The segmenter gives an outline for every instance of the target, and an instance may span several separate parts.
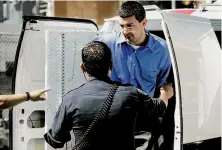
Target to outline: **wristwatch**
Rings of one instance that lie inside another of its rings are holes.
[[[30,98],[30,96],[29,92],[26,92],[27,99],[26,100],[27,102]]]

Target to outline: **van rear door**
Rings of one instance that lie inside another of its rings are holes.
[[[167,36],[167,42],[171,47],[170,54],[173,59],[173,68],[176,75],[175,82],[177,82],[176,91],[176,105],[182,104],[182,107],[176,107],[175,116],[175,123],[176,127],[175,136],[175,140],[178,140],[177,135],[180,135],[184,139],[180,138],[184,144],[204,140],[219,137],[221,137],[221,96],[220,92],[221,90],[221,50],[210,21],[208,19],[187,15],[175,14],[168,12],[162,12],[163,17],[166,24],[163,24],[165,33]],[[176,144],[174,149],[179,149]],[[181,128],[176,124],[182,125]],[[179,117],[181,111],[181,116]]]
[[[27,91],[31,91],[36,89],[45,88],[45,63],[46,37],[45,39],[46,30],[54,29],[55,30],[78,30],[97,31],[98,29],[97,25],[93,22],[89,20],[83,19],[62,18],[52,17],[48,17],[28,16],[23,18],[23,25],[17,49],[15,60],[15,73],[13,79],[13,93],[23,93]],[[40,150],[44,150],[45,146],[43,136],[45,132],[45,101],[33,103],[28,101],[17,106],[13,108],[10,112],[10,142],[9,140],[11,150],[32,150],[36,149]]]

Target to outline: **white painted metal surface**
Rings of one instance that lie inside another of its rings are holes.
[[[55,25],[57,23],[49,22],[45,22],[39,21],[36,23],[27,23],[26,29],[23,40],[19,57],[16,76],[15,93],[22,93],[33,90],[41,88],[45,88],[45,32],[47,29],[64,30],[73,30],[84,27],[84,29],[92,30],[97,31],[96,27],[92,24],[80,23],[69,23],[65,24],[63,23],[59,23]],[[43,136],[45,132],[45,128],[31,128],[27,126],[28,122],[30,125],[30,119],[29,117],[31,113],[38,110],[41,111],[45,111],[45,102],[38,102],[34,103],[30,102],[25,102],[13,108],[13,150],[44,150],[44,143]],[[23,124],[19,123],[20,120],[24,120]],[[29,30],[32,26],[34,30]],[[22,109],[24,109],[24,114],[22,113]],[[56,40],[54,44],[56,47]]]
[[[80,68],[80,63],[82,62],[81,57],[81,51],[84,46],[91,41],[96,36],[97,32],[91,31],[67,31],[49,30],[46,34],[46,73],[46,87],[53,89],[47,95],[47,99],[45,107],[46,107],[46,123],[45,132],[47,132],[50,128],[54,117],[56,113],[64,95],[71,90],[76,88],[85,83],[85,79],[82,72]],[[69,143],[70,150],[74,145],[74,138]],[[45,146],[45,150],[52,150],[51,146],[47,144]]]
[[[220,64],[221,60],[221,50],[216,38],[214,31],[209,20],[203,18],[195,17],[184,15],[176,15],[172,13],[164,13],[164,18],[168,26],[175,51],[179,72],[181,87],[182,96],[182,100],[183,108],[182,106],[183,116],[183,143],[187,143],[219,137],[221,137],[221,93],[220,95],[221,87],[221,82],[220,78],[221,74],[221,68]]]
[[[207,18],[211,21],[212,27],[213,25],[214,30],[219,31],[221,31],[221,26],[222,26],[221,22],[222,18],[222,6],[221,2],[217,1],[217,4],[216,2],[213,4],[209,4],[198,9],[198,10],[191,14],[191,15],[200,17]]]
[[[174,150],[179,150],[181,149],[181,145],[183,141],[181,140],[182,138],[182,132],[183,132],[181,127],[183,126],[182,122],[181,109],[181,95],[180,90],[181,92],[180,82],[179,73],[177,69],[177,61],[175,56],[174,55],[174,47],[173,45],[170,37],[168,28],[166,23],[163,19],[162,21],[162,26],[168,47],[171,60],[171,62],[173,70],[174,77],[175,91],[175,100],[176,104],[175,105],[174,120],[175,124],[174,133]]]

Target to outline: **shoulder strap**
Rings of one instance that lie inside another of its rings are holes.
[[[110,91],[106,100],[103,104],[101,108],[100,109],[99,114],[98,112],[96,116],[90,125],[87,129],[83,136],[80,139],[75,145],[72,150],[81,150],[88,145],[87,136],[93,128],[97,123],[98,121],[103,119],[109,116],[109,113],[111,106],[112,105],[114,96],[118,88],[118,84],[114,84]]]

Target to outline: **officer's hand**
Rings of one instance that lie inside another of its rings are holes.
[[[161,88],[160,90],[161,96],[166,98],[169,99],[172,97],[173,97],[174,93],[173,86],[172,88],[172,83],[165,83]]]
[[[47,92],[52,89],[40,89],[42,90],[38,90],[30,92],[30,100],[33,101],[45,100],[45,92]]]

